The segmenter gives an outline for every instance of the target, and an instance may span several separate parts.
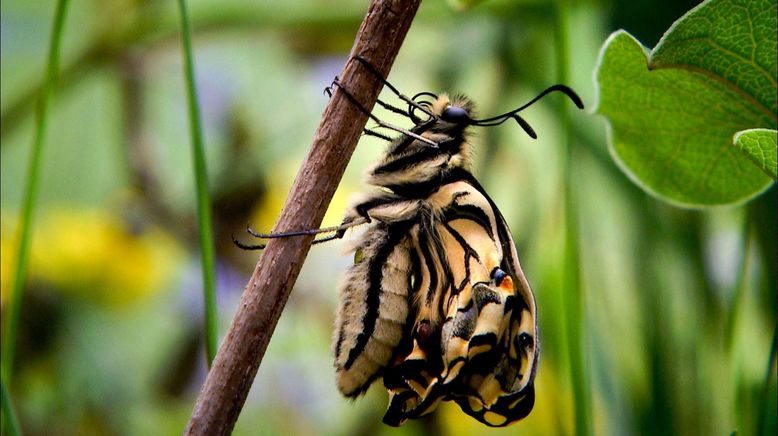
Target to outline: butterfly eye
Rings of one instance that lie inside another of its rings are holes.
[[[491,275],[491,277],[494,282],[496,286],[500,286],[503,280],[507,275],[507,273],[502,270],[498,267],[496,267],[493,271]]]
[[[459,124],[464,124],[469,122],[470,120],[468,113],[465,109],[457,106],[447,106],[443,111],[441,115],[441,119],[445,121],[454,123]]]

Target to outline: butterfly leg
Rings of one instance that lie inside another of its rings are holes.
[[[375,102],[384,108],[390,111],[406,117],[411,117],[411,116],[408,111],[405,110],[397,107],[393,105],[386,103],[379,99],[378,98]]]
[[[363,128],[363,135],[377,137],[386,141],[390,143],[393,139],[374,130],[366,128]],[[402,114],[402,115],[409,116],[408,113],[400,109],[385,103],[379,99],[377,103],[383,107],[391,111]],[[332,84],[328,86],[324,89],[324,93],[329,97],[332,97],[333,87],[336,86],[336,81],[338,81],[338,77],[336,76]]]
[[[352,102],[359,110],[365,114],[372,120],[381,127],[389,129],[434,146],[438,145],[436,142],[408,130],[383,121],[374,115],[361,104],[346,88],[342,86],[337,76],[333,81],[332,86],[337,86],[342,91],[344,96]]]
[[[373,65],[361,56],[358,55],[353,58],[359,62],[388,88],[399,98],[405,102],[411,107],[420,110],[429,116],[431,116],[429,109],[420,104],[416,101],[400,92],[399,90],[386,80],[381,73],[377,71]],[[414,123],[418,124],[419,119],[417,117],[413,116],[411,111],[408,111],[407,115],[413,119]]]
[[[388,136],[374,130],[373,130],[367,128],[363,129],[363,131],[364,136],[371,136],[376,137],[388,142],[392,142],[394,140]]]
[[[270,239],[299,236],[316,235],[327,233],[333,233],[332,235],[316,239],[311,244],[317,244],[333,240],[342,238],[348,228],[360,225],[369,222],[363,218],[357,218],[346,222],[344,221],[341,225],[317,229],[307,229],[292,231],[269,233],[258,233],[248,225],[246,230],[251,236],[261,239]],[[233,243],[240,248],[246,250],[261,250],[266,248],[266,244],[254,244],[250,245],[239,242],[233,233],[232,238]]]

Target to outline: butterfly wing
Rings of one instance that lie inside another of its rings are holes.
[[[476,285],[474,289],[484,295],[491,295],[496,304],[489,304],[483,307],[493,306],[491,311],[480,309],[479,322],[486,321],[483,328],[476,327],[470,341],[472,354],[473,344],[486,343],[495,344],[491,349],[483,350],[480,356],[488,365],[476,364],[476,360],[471,357],[471,365],[463,369],[462,380],[465,389],[455,395],[455,400],[464,411],[485,424],[492,426],[504,426],[526,417],[534,407],[534,379],[539,353],[536,307],[533,293],[521,267],[516,249],[506,222],[494,203],[480,186],[473,179],[472,184],[488,202],[494,219],[496,237],[501,247],[500,268],[506,275],[500,284]],[[498,308],[502,309],[503,316],[500,324]],[[492,342],[492,333],[497,333],[496,341]]]
[[[433,231],[426,231],[427,239],[415,237],[415,244],[422,264],[429,265],[428,273],[436,277],[439,286],[421,286],[412,310],[416,312],[412,350],[401,363],[392,368],[392,383],[386,383],[391,399],[385,422],[398,425],[408,418],[415,418],[431,412],[443,398],[455,400],[466,413],[491,426],[503,426],[527,416],[534,403],[533,379],[537,360],[535,312],[534,298],[521,269],[512,239],[503,218],[492,202],[476,182],[460,181],[442,186],[428,201],[437,212]],[[429,337],[436,339],[436,346],[429,346]],[[425,260],[429,255],[439,259]]]

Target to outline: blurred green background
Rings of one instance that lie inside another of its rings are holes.
[[[180,434],[206,373],[202,326],[203,308],[189,133],[176,3],[153,0],[91,1],[72,3],[65,23],[61,80],[53,99],[13,380],[9,387],[26,434]],[[582,333],[595,434],[776,434],[775,366],[767,368],[776,325],[776,187],[745,205],[696,211],[674,208],[642,192],[620,172],[608,154],[603,119],[585,112],[572,112],[574,200],[579,219],[585,328]],[[560,159],[564,149],[558,116],[561,99],[553,96],[535,105],[524,114],[540,136],[533,142],[515,124],[475,131],[475,172],[506,216],[539,305],[542,350],[535,409],[527,419],[506,429],[488,430],[447,403],[434,416],[394,429],[380,423],[387,397],[379,382],[362,400],[347,402],[336,391],[329,344],[337,296],[337,278],[350,262],[343,241],[313,247],[278,325],[236,427],[235,434],[571,434],[574,430],[572,387],[563,321],[564,224]],[[214,218],[220,331],[223,335],[258,256],[232,246],[231,233],[243,238],[246,223],[263,230],[271,229],[328,100],[322,91],[341,70],[368,2],[293,0],[285,2],[200,0],[189,3]],[[444,2],[429,0],[422,5],[388,79],[403,91],[463,92],[475,100],[484,117],[513,109],[556,81],[554,3],[540,0],[488,1],[462,13]],[[4,0],[0,6],[2,127],[0,190],[2,229],[2,311],[6,317],[15,255],[14,238],[33,133],[36,95],[43,79],[54,1]],[[610,32],[623,27],[651,48],[673,21],[695,5],[695,1],[595,0],[570,3],[570,84],[591,109],[596,98],[592,75],[600,46]],[[337,225],[351,194],[364,190],[361,173],[382,152],[381,140],[362,139],[322,225]]]

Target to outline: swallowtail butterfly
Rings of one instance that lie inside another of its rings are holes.
[[[466,98],[422,92],[409,99],[392,86],[364,59],[355,57],[409,106],[407,110],[378,101],[385,109],[402,114],[415,124],[408,130],[390,126],[369,113],[348,90],[335,83],[349,100],[382,126],[401,132],[394,140],[372,129],[364,132],[391,142],[383,157],[368,171],[367,182],[379,189],[356,202],[348,211],[341,226],[325,229],[262,234],[249,230],[252,235],[265,238],[329,232],[334,233],[313,243],[343,237],[346,229],[359,225],[366,228],[354,245],[355,259],[340,286],[340,299],[333,340],[337,388],[350,399],[364,393],[373,382],[381,377],[390,397],[384,423],[395,426],[432,412],[441,401],[454,400],[465,413],[490,426],[504,426],[526,417],[534,406],[534,380],[539,354],[537,311],[534,295],[523,272],[508,226],[494,202],[470,172],[470,144],[466,135],[470,126],[491,126],[513,119],[534,139],[536,133],[517,113],[551,91],[563,91],[581,109],[581,99],[568,87],[556,84],[519,109],[491,118],[475,119],[473,102]],[[247,246],[237,242],[242,248],[257,249],[264,245]]]

